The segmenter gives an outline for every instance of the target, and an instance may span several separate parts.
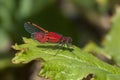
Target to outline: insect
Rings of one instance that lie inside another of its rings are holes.
[[[58,43],[62,45],[62,46],[66,44],[68,48],[69,47],[71,46],[72,39],[70,37],[66,37],[54,32],[50,32],[39,26],[35,24],[30,22],[26,22],[24,25],[25,30],[30,33],[32,38],[40,42],[41,43],[46,43],[44,42],[53,43]]]

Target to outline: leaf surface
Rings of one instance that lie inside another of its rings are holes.
[[[118,67],[112,66],[101,61],[95,57],[88,53],[83,51],[77,47],[75,46],[73,46],[73,51],[72,51],[66,47],[60,47],[55,45],[57,44],[52,44],[48,43],[42,44],[34,40],[27,38],[23,38],[23,39],[25,43],[20,45],[15,44],[13,47],[15,50],[19,50],[19,52],[17,52],[15,56],[12,60],[12,62],[16,64],[21,63],[28,63],[33,60],[41,60],[43,61],[42,64],[43,65],[41,71],[40,69],[39,75],[43,77],[50,78],[52,80],[80,80],[86,77],[88,76],[86,75],[93,74],[94,76],[94,80],[106,80],[107,78],[107,76],[112,75],[119,77],[120,75],[120,69]]]

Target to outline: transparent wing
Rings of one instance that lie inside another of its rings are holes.
[[[41,32],[41,30],[32,25],[33,24],[29,22],[25,22],[24,25],[25,30],[30,33],[39,32]]]

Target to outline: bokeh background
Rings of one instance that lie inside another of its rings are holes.
[[[22,65],[12,64],[11,60],[14,55],[15,55],[15,51],[11,48],[11,45],[13,45],[16,43],[20,44],[24,42],[22,42],[22,37],[30,37],[30,34],[25,31],[24,27],[24,23],[28,21],[30,21],[37,24],[41,26],[49,31],[53,31],[65,36],[70,36],[73,40],[72,44],[73,44],[82,48],[89,42],[91,41],[95,42],[98,46],[102,46],[101,42],[106,34],[110,29],[112,25],[110,21],[112,16],[114,15],[116,6],[118,6],[120,2],[120,0],[0,0],[0,80],[33,80],[33,78],[36,78],[33,68],[34,68],[36,64],[34,61],[28,64],[24,65]]]

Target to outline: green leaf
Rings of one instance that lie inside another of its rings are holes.
[[[84,51],[89,53],[92,54],[105,62],[109,63],[110,64],[115,64],[112,60],[112,56],[106,53],[103,47],[99,47],[96,43],[93,42],[89,42],[83,49]]]
[[[120,42],[119,38],[120,38],[119,36],[120,32],[120,8],[118,8],[116,12],[116,13],[111,20],[112,21],[112,25],[111,29],[107,35],[106,35],[104,40],[103,43],[103,47],[101,47],[97,46],[94,42],[87,44],[85,48],[84,49],[85,51],[90,52],[101,53],[107,57],[107,58],[111,59],[112,58],[115,64],[116,63],[118,65],[120,65]]]
[[[118,8],[116,13],[112,19],[112,26],[110,31],[106,37],[105,41],[104,42],[104,47],[105,45],[104,50],[106,53],[111,55],[116,63],[119,64],[120,64],[120,39],[119,41],[120,37],[119,38],[120,30],[120,8]]]
[[[12,60],[12,62],[16,64],[21,63],[28,63],[33,60],[42,60],[42,65],[43,65],[41,70],[39,74],[39,75],[43,77],[50,78],[52,80],[80,80],[87,77],[89,74],[93,74],[94,76],[94,80],[106,80],[107,76],[109,75],[113,75],[119,77],[120,75],[120,69],[118,67],[112,66],[101,61],[95,57],[88,53],[82,51],[82,50],[75,46],[73,46],[73,51],[71,51],[66,47],[60,47],[55,45],[57,44],[52,44],[48,43],[42,44],[38,42],[31,39],[25,38],[23,38],[25,44],[18,45],[16,44],[12,47],[16,50],[20,50],[19,51]]]

